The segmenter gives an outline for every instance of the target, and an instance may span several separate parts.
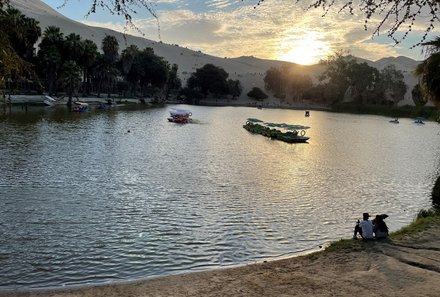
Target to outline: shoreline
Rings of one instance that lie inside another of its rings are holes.
[[[111,297],[178,296],[376,296],[440,296],[440,287],[438,283],[440,272],[440,247],[440,219],[438,215],[426,228],[410,232],[396,239],[381,241],[344,240],[332,243],[329,247],[323,250],[302,255],[237,266],[220,268],[206,271],[185,273],[181,274],[97,285],[64,288],[33,290],[0,291],[0,296],[17,297],[83,297],[106,296]]]
[[[390,108],[385,106],[352,105],[334,106],[312,102],[281,102],[275,98],[270,98],[263,102],[243,98],[235,99],[219,99],[209,98],[201,100],[198,104],[189,104],[178,100],[172,99],[156,104],[151,102],[152,98],[145,98],[145,103],[141,103],[139,98],[120,98],[113,97],[109,98],[117,105],[136,105],[152,107],[158,106],[162,106],[170,104],[196,106],[219,107],[245,107],[259,109],[278,109],[304,111],[323,111],[337,113],[367,115],[374,115],[391,118],[415,118],[420,116],[425,117],[427,121],[440,121],[440,114],[436,111],[430,110],[429,107],[406,106]],[[43,100],[46,98],[42,95],[16,95],[11,104],[0,101],[0,105],[5,111],[8,107],[15,106],[39,106],[44,107]],[[96,106],[100,104],[107,104],[108,97],[74,97],[73,102],[78,101],[87,103],[92,106]],[[67,97],[57,98],[57,105],[66,105],[67,101]]]
[[[186,271],[174,274],[150,276],[122,280],[106,281],[99,283],[90,283],[59,286],[54,286],[30,288],[23,288],[0,290],[0,296],[4,296],[1,294],[14,294],[51,293],[55,293],[70,290],[81,290],[81,291],[97,287],[108,286],[114,286],[129,285],[135,283],[140,283],[147,282],[163,278],[175,277],[189,275],[199,273],[204,273],[244,267],[251,265],[260,265],[265,263],[269,263],[306,256],[315,253],[323,252],[325,248],[329,246],[332,242],[327,242],[319,246],[321,248],[312,248],[294,252],[290,252],[279,255],[266,258],[261,260],[257,260],[247,263],[225,265],[214,268],[210,268],[206,270],[202,269],[193,271]]]
[[[331,108],[322,104],[315,104],[308,102],[282,103],[276,99],[272,98],[264,102],[261,102],[249,99],[239,99],[235,100],[229,99],[208,99],[202,100],[197,104],[188,104],[181,101],[169,99],[163,102],[165,104],[169,104],[202,106],[223,107],[246,107],[268,109],[281,109],[304,110],[315,110],[330,111]],[[44,106],[43,102],[46,97],[43,95],[13,95],[11,99],[10,103],[5,103],[0,99],[0,104],[5,105],[29,105]],[[88,103],[106,103],[108,99],[116,102],[120,102],[128,104],[140,104],[140,98],[125,98],[113,97],[109,98],[105,97],[85,97],[79,96],[73,98],[73,102],[78,101]],[[66,96],[59,98],[55,98],[57,101],[56,105],[64,105],[68,102]],[[152,98],[146,98],[146,103],[151,104]]]

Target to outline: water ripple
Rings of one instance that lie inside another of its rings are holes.
[[[420,208],[428,206],[430,190],[439,172],[440,159],[436,125],[428,122],[423,129],[404,119],[399,125],[388,125],[386,118],[314,112],[308,119],[299,111],[240,108],[214,108],[190,106],[199,124],[179,126],[166,122],[168,108],[83,115],[38,110],[23,117],[18,115],[0,121],[0,290],[88,284],[172,274],[253,262],[283,255],[289,255],[316,248],[327,241],[350,237],[354,221],[365,211],[389,214],[388,224],[393,231],[409,222]],[[257,117],[269,121],[295,123],[313,127],[307,132],[311,138],[308,145],[293,145],[272,141],[260,136],[251,135],[241,127],[247,117]]]

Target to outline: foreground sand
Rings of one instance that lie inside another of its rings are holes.
[[[160,278],[151,280],[60,291],[42,292],[20,292],[0,293],[0,296],[59,297],[89,297],[94,296],[113,297],[162,296],[370,296],[440,296],[440,223],[438,222],[426,230],[399,240],[384,242],[373,242],[353,241],[350,248],[333,248],[305,256],[258,264],[247,265],[241,267]]]

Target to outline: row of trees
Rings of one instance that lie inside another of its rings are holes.
[[[324,99],[331,102],[338,102],[347,94],[358,103],[377,104],[394,104],[404,99],[404,96],[407,90],[407,86],[403,80],[404,77],[402,72],[396,69],[394,65],[389,65],[380,71],[366,63],[357,63],[355,58],[351,56],[344,56],[342,52],[337,52],[322,63],[327,67],[319,79],[322,87],[326,91],[323,95]]]
[[[33,19],[25,17],[20,11],[9,7],[6,1],[1,0],[0,3],[0,89],[4,88],[5,85],[13,81],[18,82],[25,83],[30,80],[35,80],[35,72],[33,71],[34,53],[34,44],[41,35],[41,30],[37,22]]]
[[[197,70],[188,78],[187,85],[182,91],[182,96],[189,99],[189,103],[198,103],[200,99],[205,98],[209,95],[220,96],[231,96],[235,98],[240,96],[243,89],[239,80],[228,79],[229,75],[223,68],[211,64],[207,64]]]
[[[106,36],[102,41],[101,47],[102,53],[98,51],[97,45],[92,40],[84,40],[77,34],[73,33],[64,37],[59,28],[50,26],[44,32],[39,48],[37,60],[39,70],[49,94],[56,94],[62,87],[67,92],[70,98],[75,89],[80,88],[84,97],[93,92],[99,97],[104,91],[109,98],[111,94],[117,92],[122,95],[138,96],[142,97],[149,95],[167,98],[170,90],[180,88],[181,83],[177,76],[177,65],[170,66],[162,57],[155,55],[152,47],[141,50],[136,46],[132,45],[125,49],[119,55],[119,44],[115,36]]]
[[[59,27],[49,26],[42,32],[36,21],[23,15],[20,11],[0,2],[0,89],[7,88],[11,90],[18,89],[33,90],[39,93],[45,90],[51,95],[57,95],[61,90],[69,96],[69,103],[75,91],[81,91],[84,96],[89,96],[92,92],[100,96],[104,91],[109,95],[115,92],[136,96],[155,95],[159,97],[166,98],[173,89],[179,89],[181,85],[177,75],[178,67],[174,65],[170,66],[168,62],[156,55],[152,48],[139,49],[133,45],[128,47],[119,54],[119,45],[117,39],[113,36],[106,36],[102,41],[100,53],[97,46],[92,40],[83,40],[80,35],[74,33],[64,36]],[[37,55],[34,45],[41,36],[41,40]]]
[[[267,71],[264,80],[266,90],[273,92],[275,97],[294,101],[304,99],[314,99],[319,98],[323,101],[329,103],[335,103],[341,101],[347,96],[359,103],[368,104],[383,104],[388,103],[393,104],[403,99],[407,89],[407,87],[403,80],[404,77],[402,72],[396,69],[394,65],[389,65],[380,71],[366,63],[358,63],[354,57],[350,56],[346,56],[341,52],[337,52],[326,60],[321,62],[325,67],[325,71],[318,77],[319,83],[314,85],[310,76],[297,74],[292,66],[285,66],[281,68],[272,68]]]
[[[283,99],[290,98],[293,100],[297,100],[301,99],[305,91],[311,88],[313,84],[310,76],[298,74],[294,72],[292,67],[288,66],[284,66],[281,68],[271,68],[267,71],[264,79],[265,85],[265,89],[269,91],[273,92],[275,97]]]
[[[83,96],[88,96],[93,93],[99,97],[104,91],[109,98],[112,93],[118,93],[124,96],[151,96],[166,99],[173,90],[189,100],[197,101],[210,95],[239,97],[242,91],[242,87],[239,80],[228,79],[229,75],[225,70],[212,64],[208,64],[198,69],[191,75],[185,88],[181,90],[181,81],[178,76],[178,68],[176,64],[170,66],[168,62],[155,54],[152,48],[139,49],[136,45],[129,46],[120,53],[117,39],[113,36],[106,36],[102,41],[100,53],[97,45],[91,40],[83,40],[80,35],[73,33],[65,36],[58,27],[50,26],[42,32],[36,20],[25,17],[20,11],[8,6],[0,6],[0,89],[7,87],[11,90],[24,89],[28,91],[33,90],[39,93],[46,91],[51,95],[59,95],[60,92],[68,95],[70,104],[75,93],[81,92]],[[40,46],[36,55],[34,45],[41,36]]]

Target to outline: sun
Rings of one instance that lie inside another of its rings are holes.
[[[302,32],[301,34],[297,35],[294,34],[285,39],[281,44],[279,52],[278,59],[304,65],[309,65],[318,63],[320,59],[327,57],[330,52],[330,48],[327,42],[323,41],[323,37],[322,34],[315,32]]]

